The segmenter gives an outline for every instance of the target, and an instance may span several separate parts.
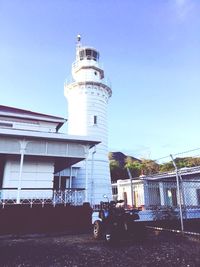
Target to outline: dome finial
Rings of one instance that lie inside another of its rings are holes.
[[[80,41],[81,39],[81,35],[79,33],[77,36],[77,41]]]
[[[81,35],[79,33],[77,36],[77,42],[80,43],[81,39]]]

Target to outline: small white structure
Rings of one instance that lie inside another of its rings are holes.
[[[22,203],[24,199],[53,199],[53,190],[59,182],[54,174],[88,157],[89,149],[100,142],[87,137],[71,136],[57,132],[66,120],[58,117],[0,105],[0,203],[5,204],[5,201],[13,201],[13,203]],[[63,190],[69,184],[65,178]],[[86,177],[85,182],[81,185],[84,189],[86,185]],[[70,179],[70,174],[67,179]]]
[[[198,167],[184,168],[179,170],[179,181],[180,199],[179,197],[177,187],[176,176],[175,172],[161,173],[156,175],[148,176],[144,176],[137,178],[123,180],[119,180],[114,184],[112,185],[113,195],[114,199],[123,199],[126,206],[133,207],[141,207],[144,211],[140,213],[141,217],[144,215],[150,218],[152,214],[151,210],[155,211],[156,210],[163,207],[171,207],[176,209],[179,205],[180,202],[183,207],[183,210],[187,210],[187,218],[200,218],[200,166],[196,166]]]
[[[95,137],[102,142],[92,151],[91,151],[87,160],[88,165],[87,170],[84,166],[84,163],[79,165],[78,178],[73,180],[73,187],[83,187],[85,184],[85,175],[87,178],[87,200],[92,204],[99,204],[103,199],[103,195],[107,194],[108,199],[112,199],[111,183],[108,156],[107,109],[108,105],[108,101],[112,94],[111,88],[107,84],[104,77],[104,71],[101,66],[99,60],[99,52],[94,48],[82,46],[80,43],[80,36],[78,36],[78,41],[76,49],[76,60],[72,65],[72,81],[66,82],[64,88],[64,93],[68,102],[68,134],[73,135]]]

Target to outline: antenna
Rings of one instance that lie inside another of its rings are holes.
[[[77,36],[77,47],[80,47],[81,45],[81,35],[79,33]]]

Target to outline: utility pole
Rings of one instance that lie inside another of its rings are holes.
[[[127,170],[130,181],[131,189],[131,203],[133,209],[133,185],[132,181],[133,179],[129,168],[127,166]]]
[[[172,162],[174,166],[176,174],[177,191],[178,200],[179,204],[179,209],[181,224],[181,232],[183,233],[184,230],[183,219],[182,207],[181,202],[181,197],[179,185],[179,174],[177,166],[172,155],[170,153],[170,156],[172,160]]]

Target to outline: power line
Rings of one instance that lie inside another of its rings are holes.
[[[153,160],[154,161],[158,161],[163,159],[168,158],[171,156],[169,155],[167,156],[166,156]]]
[[[196,148],[196,149],[189,150],[177,153],[175,154],[171,154],[174,156],[180,155],[188,153],[195,151],[200,150],[200,148]],[[153,160],[156,161],[157,161],[168,158],[171,156],[169,155],[167,156],[166,156]]]
[[[195,148],[197,149],[194,149],[182,152],[176,154],[172,154],[175,156],[183,154],[188,153],[195,151],[200,150],[200,148]]]

